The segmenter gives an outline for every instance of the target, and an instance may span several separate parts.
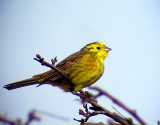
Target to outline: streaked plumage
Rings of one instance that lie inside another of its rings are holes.
[[[111,49],[107,47],[101,42],[94,42],[89,44],[84,47],[79,51],[69,56],[62,61],[56,65],[56,67],[63,71],[72,83],[74,85],[69,84],[59,73],[53,70],[50,70],[44,73],[33,76],[33,78],[28,79],[13,83],[6,85],[3,87],[9,90],[15,89],[21,87],[37,84],[50,84],[54,86],[57,86],[66,91],[76,91],[80,90],[85,87],[89,86],[97,81],[102,75],[104,71],[104,60],[107,55],[108,57],[108,51],[112,50]]]

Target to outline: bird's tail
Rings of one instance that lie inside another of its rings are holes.
[[[27,79],[21,81],[9,84],[8,84],[3,87],[9,90],[16,89],[22,87],[33,85],[40,83],[42,80],[43,82],[43,78],[35,77]]]

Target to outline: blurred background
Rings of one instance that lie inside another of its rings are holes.
[[[37,88],[35,86],[31,86],[11,91],[8,91],[2,88],[6,84],[31,77],[35,75],[46,71],[50,69],[42,66],[39,63],[33,60],[36,54],[39,54],[49,61],[57,55],[58,62],[60,61],[69,55],[79,50],[87,44],[98,40],[103,41],[106,45],[112,49],[105,61],[105,71],[102,77],[92,86],[97,86],[109,92],[131,108],[136,110],[139,115],[150,125],[156,125],[158,120],[160,120],[160,102],[159,98],[160,94],[160,24],[160,0],[98,0],[43,0],[0,0],[0,70],[0,114],[5,115],[13,119],[20,118],[26,121],[28,112],[34,109],[45,111],[68,118],[64,121],[56,118],[52,118],[39,114],[42,119],[40,123],[34,122],[33,125],[54,125],[78,125],[80,124],[72,119],[75,118],[79,119],[82,117],[78,115],[78,110],[83,106],[76,100],[79,98],[69,93],[66,93],[56,87],[52,87],[48,85],[41,86]],[[98,101],[102,105],[111,111],[116,112],[112,107],[113,106],[125,116],[130,118],[130,115],[125,112],[120,108],[105,97],[101,97]],[[91,117],[90,122],[106,122],[108,118],[102,115]]]

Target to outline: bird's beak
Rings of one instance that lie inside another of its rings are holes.
[[[112,50],[111,48],[107,47],[104,49],[108,52]]]

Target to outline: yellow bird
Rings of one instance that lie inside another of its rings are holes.
[[[60,62],[56,65],[57,68],[64,72],[64,73],[71,82],[73,84],[68,83],[68,82],[61,74],[54,70],[50,70],[44,73],[36,75],[31,78],[27,79],[17,82],[6,85],[3,87],[9,90],[36,84],[42,85],[40,84],[48,84],[59,87],[65,91],[69,92],[70,91],[78,91],[85,87],[89,86],[96,82],[102,75],[104,71],[104,60],[108,55],[108,53],[111,49],[107,47],[101,42],[97,41],[89,44],[85,46],[79,51],[75,53],[72,54]]]

